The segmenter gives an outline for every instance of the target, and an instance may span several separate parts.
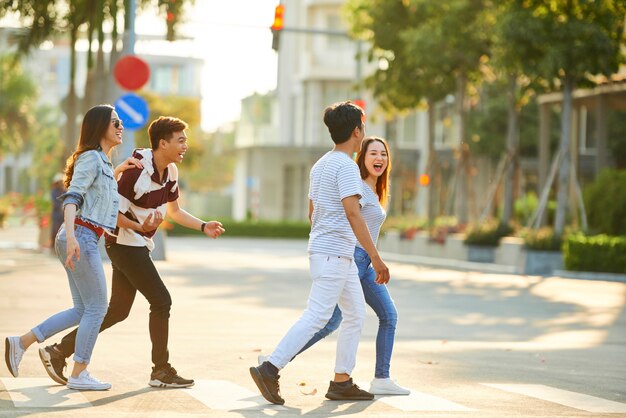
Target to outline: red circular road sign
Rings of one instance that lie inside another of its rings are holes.
[[[150,74],[150,69],[147,63],[143,60],[133,55],[127,55],[118,60],[114,68],[114,78],[121,87],[127,90],[136,90],[140,88],[148,81]]]

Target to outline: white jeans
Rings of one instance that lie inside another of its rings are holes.
[[[336,352],[335,373],[345,373],[350,375],[355,366],[357,349],[366,313],[364,296],[358,276],[358,270],[353,260],[343,257],[318,254],[313,254],[309,257],[312,285],[306,309],[298,320],[285,335],[269,358],[270,362],[279,369],[284,368],[287,364],[311,338],[314,334],[325,326],[332,315],[337,303],[343,313],[343,320],[339,329]]]

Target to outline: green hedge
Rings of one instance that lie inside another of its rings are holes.
[[[580,271],[619,273],[623,274],[626,273],[626,236],[614,237],[606,235],[586,236],[578,234],[567,238],[564,244],[563,249],[564,265],[567,270]]]
[[[622,236],[626,235],[626,194],[623,187],[626,183],[626,170],[617,170],[605,169],[598,176],[594,182],[585,188],[584,195],[585,207],[587,211],[587,217],[590,230],[594,233],[600,234],[606,234],[614,236]]]
[[[240,222],[231,220],[220,220],[226,231],[223,236],[228,237],[254,237],[277,238],[308,238],[310,230],[310,224],[307,222],[281,222],[259,221],[244,221]],[[202,234],[201,232],[192,230],[181,226],[177,224],[173,224],[173,228],[168,230],[168,235],[173,236],[189,236]]]

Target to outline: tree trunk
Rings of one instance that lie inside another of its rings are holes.
[[[90,16],[88,32],[87,33],[88,39],[87,62],[87,75],[86,77],[84,94],[82,104],[82,113],[84,114],[89,109],[96,104],[95,95],[96,94],[95,87],[94,61],[92,48],[93,48],[94,23],[95,16]]]
[[[505,180],[503,213],[501,221],[502,226],[508,224],[511,220],[513,214],[514,198],[514,179],[517,165],[517,161],[519,130],[519,113],[517,107],[516,92],[517,94],[517,78],[515,74],[509,74],[508,78],[509,88],[507,95],[508,110],[507,136],[506,141],[507,145],[506,149],[507,155],[507,168]]]
[[[556,217],[555,222],[555,234],[562,235],[565,225],[567,215],[570,166],[570,144],[572,111],[572,107],[573,80],[566,75],[563,79],[563,98],[561,120],[561,135],[559,148],[562,156],[561,164],[559,168],[559,174]]]
[[[465,93],[467,82],[466,75],[462,74],[457,77],[457,89],[456,96],[457,111],[459,124],[458,128],[459,142],[459,151],[458,168],[456,171],[458,177],[456,180],[456,215],[460,224],[466,224],[468,219],[467,184],[468,180],[466,174],[465,166],[467,163],[468,146],[465,139],[466,135],[465,118],[466,120],[465,107]]]
[[[438,190],[435,189],[435,184],[434,179],[435,179],[437,163],[436,152],[434,145],[435,139],[435,102],[431,100],[428,100],[428,166],[427,164],[428,175],[430,179],[430,183],[427,187],[428,199],[428,211],[427,213],[429,225],[433,225],[436,217],[437,205],[437,194]]]
[[[77,61],[76,46],[78,29],[76,27],[72,27],[70,34],[70,74],[69,87],[66,102],[66,114],[67,118],[66,123],[66,132],[64,157],[66,158],[70,156],[73,152],[76,144],[77,138],[76,120],[77,116],[78,100],[75,89],[75,84]]]

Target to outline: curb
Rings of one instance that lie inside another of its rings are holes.
[[[564,278],[583,280],[605,281],[626,283],[626,274],[609,273],[593,272],[571,271],[563,270],[555,270],[553,273],[554,276],[558,276]]]
[[[428,257],[412,255],[406,255],[394,253],[382,252],[381,255],[384,260],[413,264],[422,265],[439,268],[445,268],[464,271],[478,271],[499,274],[521,274],[515,266],[503,265],[491,263],[487,263],[473,262],[461,260],[432,257]]]

